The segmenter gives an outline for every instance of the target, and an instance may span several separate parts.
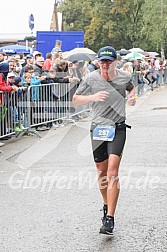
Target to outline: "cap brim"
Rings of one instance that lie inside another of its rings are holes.
[[[97,57],[98,61],[102,60],[106,60],[104,59],[113,61],[117,58],[113,57],[107,56],[103,56],[98,58]]]

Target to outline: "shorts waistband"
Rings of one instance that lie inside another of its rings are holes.
[[[119,123],[115,123],[116,126],[119,126],[125,124],[125,121],[123,121]]]
[[[121,126],[131,129],[131,125],[128,125],[124,122],[126,121],[123,121],[119,123],[115,123],[116,127],[119,128],[120,127],[121,129]]]

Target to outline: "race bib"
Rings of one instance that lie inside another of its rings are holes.
[[[113,140],[115,136],[115,127],[113,126],[104,126],[98,125],[93,131],[93,139],[96,140],[109,141],[113,141]]]

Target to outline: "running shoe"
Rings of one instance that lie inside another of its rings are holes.
[[[114,223],[114,217],[110,216],[106,216],[106,219],[100,230],[101,235],[102,234],[113,235]]]
[[[103,209],[100,210],[102,210],[104,215],[101,219],[102,220],[102,224],[104,224],[106,219],[107,213],[108,208],[107,205],[103,205]]]

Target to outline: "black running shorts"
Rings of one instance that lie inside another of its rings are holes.
[[[122,127],[116,127],[115,137],[113,141],[107,141],[97,140],[93,140],[93,135],[92,131],[93,131],[91,128],[91,135],[92,147],[94,159],[95,162],[101,162],[107,160],[110,154],[114,154],[119,156],[120,158],[124,147],[124,146],[126,138],[126,124],[122,125],[120,126]]]

